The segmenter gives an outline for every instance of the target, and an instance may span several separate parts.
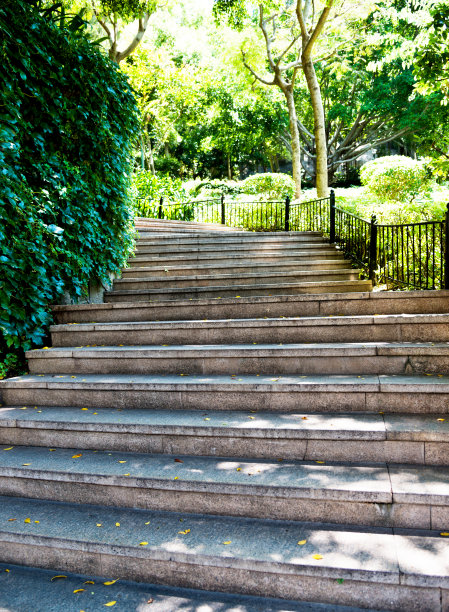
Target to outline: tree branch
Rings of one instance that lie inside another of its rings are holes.
[[[243,49],[241,49],[242,56],[242,60],[244,65],[251,73],[256,79],[264,84],[269,85],[274,85],[275,83],[275,79],[272,80],[274,81],[268,81],[259,76],[253,69],[246,61],[246,55]]]
[[[329,0],[326,6],[323,10],[315,27],[303,50],[303,57],[309,57],[311,54],[313,46],[320,35],[324,27],[326,21],[332,8],[333,2],[335,0]]]
[[[146,31],[150,15],[149,12],[145,11],[142,17],[139,18],[138,23],[138,29],[137,33],[132,41],[126,49],[122,52],[118,52],[116,58],[117,64],[131,54],[140,43]]]

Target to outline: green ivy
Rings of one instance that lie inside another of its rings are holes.
[[[129,193],[129,180],[132,140],[138,129],[137,110],[132,92],[125,77],[109,59],[79,31],[61,28],[50,19],[44,19],[30,2],[23,0],[5,0],[0,8],[1,53],[0,78],[2,85],[0,92],[0,363],[6,364],[5,355],[15,348],[17,355],[35,345],[39,346],[46,335],[51,318],[49,305],[56,302],[66,290],[75,300],[83,295],[90,280],[108,282],[110,272],[119,272],[132,246],[132,210]]]

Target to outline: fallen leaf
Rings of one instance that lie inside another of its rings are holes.
[[[441,532],[440,535],[444,537],[449,537],[449,532]]]
[[[309,418],[305,416],[304,417],[303,415],[302,420],[306,420]]]
[[[24,521],[26,523],[31,523],[31,519],[29,518],[25,518]]]
[[[5,569],[6,574],[7,573],[10,573],[10,570],[9,569]]]
[[[84,407],[85,408],[81,408],[81,411],[88,411],[88,408]]]
[[[79,588],[81,589],[76,589],[72,592],[74,593],[78,593],[83,592],[86,590],[83,588]]]
[[[149,525],[150,523],[150,521],[149,521],[145,523],[145,525]]]
[[[12,450],[14,447],[7,447],[9,448],[5,448],[2,450],[7,451]]]
[[[183,463],[183,461],[177,458],[175,458],[174,461],[178,463]]]
[[[65,575],[57,575],[53,577],[52,576],[51,581],[58,579],[65,579],[68,577]]]
[[[209,418],[204,418],[205,421],[209,421],[211,419]],[[7,449],[6,449],[4,450],[9,450]]]
[[[314,555],[313,554],[313,558],[317,560],[319,560],[323,558],[322,555],[318,554]]]
[[[119,579],[114,579],[116,580],[108,581],[104,582],[103,584],[107,586],[111,585],[116,583]]]
[[[92,585],[96,583],[93,581],[87,580],[89,581],[85,581],[84,584],[92,584]]]
[[[145,542],[141,542],[140,541],[139,546],[147,546],[148,544],[148,542],[147,542],[143,541]]]
[[[316,463],[320,464],[324,464],[326,462],[322,461],[316,461]]]
[[[443,422],[446,420],[444,418],[440,418],[436,420],[439,420],[437,421]]]
[[[190,533],[191,530],[189,529],[187,529],[183,531],[179,531],[178,534],[182,534],[185,535],[189,533]]]
[[[175,480],[179,479],[179,477],[177,476],[175,476],[174,479]]]
[[[29,466],[32,464],[30,463],[26,463],[22,464],[22,466]]]
[[[49,451],[52,452],[56,451],[56,449],[52,448],[50,448]]]
[[[82,456],[81,452],[80,454],[75,454],[77,455],[72,456],[72,458],[78,458]]]
[[[231,544],[232,541],[224,541],[223,543],[224,545],[228,545]]]
[[[148,599],[146,603],[149,604],[153,603],[154,600],[151,598],[149,599]],[[216,299],[220,299],[222,298],[218,298]]]
[[[39,524],[41,522],[39,520],[35,520],[34,522],[35,524]]]
[[[248,417],[250,420],[254,420],[256,418],[252,416],[248,416]]]
[[[120,527],[120,523],[118,522],[116,522],[115,525],[116,527]]]
[[[15,518],[9,518],[8,521],[11,522],[18,520]]]
[[[104,605],[104,606],[109,607],[111,607],[115,605],[116,603],[116,601],[111,601],[105,604]]]
[[[301,546],[305,545],[307,541],[305,538],[304,540],[298,541],[298,543],[297,544]]]
[[[241,471],[241,468],[236,468],[236,471]]]
[[[122,464],[126,463],[126,460],[117,461],[120,462],[118,463]]]
[[[96,525],[97,527],[101,527],[103,525],[101,523],[97,523]]]

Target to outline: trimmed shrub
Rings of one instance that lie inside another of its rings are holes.
[[[138,129],[137,107],[128,82],[117,66],[81,33],[60,27],[48,16],[44,19],[32,3],[24,0],[5,0],[0,8],[2,60],[0,70],[0,235],[0,361],[4,365],[7,346],[22,351],[41,344],[51,320],[49,305],[56,302],[66,290],[75,300],[83,295],[90,280],[108,283],[110,272],[118,272],[126,260],[133,243],[133,213],[129,192],[129,181],[132,140]]]
[[[382,157],[368,162],[361,167],[360,174],[361,182],[372,194],[384,202],[391,201],[406,203],[410,203],[417,198],[424,197],[430,194],[432,187],[432,180],[425,163],[405,156],[394,155]]]
[[[250,176],[241,183],[242,192],[248,194],[255,194],[260,195],[265,198],[274,200],[283,199],[288,196],[292,198],[295,192],[295,184],[291,176],[281,173],[263,173]]]

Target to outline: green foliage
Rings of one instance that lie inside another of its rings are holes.
[[[411,202],[418,197],[430,194],[432,182],[430,175],[424,162],[416,160],[403,156],[396,155],[378,158],[363,165],[360,171],[361,183],[368,188],[370,192],[382,201]]]
[[[0,252],[0,353],[7,347],[21,351],[41,344],[51,318],[49,304],[55,303],[66,290],[75,300],[84,294],[89,280],[108,282],[110,273],[120,270],[132,246],[132,212],[128,193],[130,156],[130,142],[137,128],[137,116],[134,98],[125,78],[114,64],[110,61],[78,31],[74,32],[58,26],[50,19],[44,19],[32,5],[24,0],[9,0],[0,7],[0,28],[2,32],[0,75],[2,86],[0,93]]]
[[[282,199],[288,196],[292,198],[295,192],[295,184],[291,176],[281,173],[265,173],[261,174],[256,174],[249,177],[242,182],[242,191],[247,194],[259,194],[262,198],[277,199]]]
[[[236,195],[242,193],[242,183],[235,181],[228,181],[217,179],[207,180],[196,182],[190,190],[191,195],[196,198],[220,198],[222,194],[225,195]]]
[[[133,175],[132,182],[134,197],[138,199],[157,200],[161,197],[168,201],[180,201],[186,199],[187,195],[183,186],[181,179],[177,178],[173,178],[168,175],[153,175],[150,171],[144,170],[140,170]]]

